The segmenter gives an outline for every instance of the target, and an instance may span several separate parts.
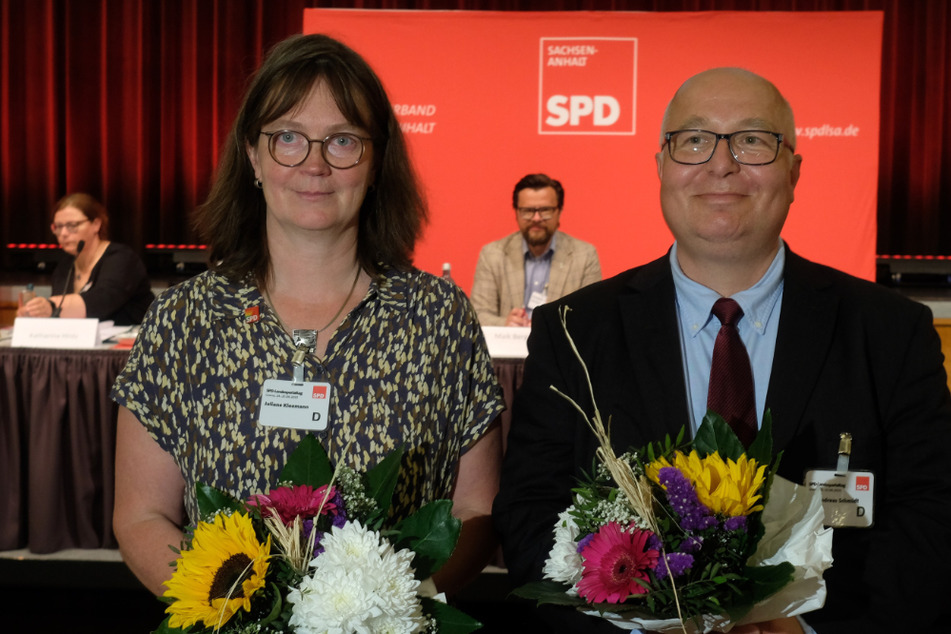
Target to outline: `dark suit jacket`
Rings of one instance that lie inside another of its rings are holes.
[[[779,475],[801,484],[806,469],[835,467],[840,431],[853,433],[851,469],[875,472],[874,526],[870,529],[836,529],[833,541],[834,566],[825,573],[828,595],[825,607],[804,617],[818,632],[921,631],[947,617],[951,582],[951,407],[940,346],[929,309],[882,287],[808,261],[787,251],[782,308],[767,401],[773,419],[774,451],[784,451]],[[556,386],[592,411],[580,365],[571,353],[557,315],[559,305],[569,305],[568,328],[587,365],[603,420],[610,420],[615,451],[646,444],[689,425],[673,283],[667,256],[576,292],[535,312],[522,388],[516,396],[501,485],[494,512],[503,541],[505,561],[516,584],[539,578],[551,543],[556,514],[570,504],[570,489],[583,469],[590,471],[597,442],[585,423],[549,386]]]

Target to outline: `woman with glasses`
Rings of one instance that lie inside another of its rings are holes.
[[[18,316],[37,317],[96,318],[102,320],[111,320],[117,325],[139,324],[154,298],[145,266],[136,252],[127,246],[108,240],[108,217],[105,207],[96,199],[86,193],[72,193],[62,198],[55,206],[51,228],[61,247],[71,257],[58,265],[51,277],[52,298],[36,297],[18,308]]]
[[[150,311],[112,395],[119,404],[115,530],[125,562],[152,591],[161,594],[184,525],[197,519],[195,483],[211,484],[241,499],[274,488],[288,455],[308,432],[318,437],[332,460],[365,471],[402,444],[405,454],[394,498],[394,520],[409,514],[431,499],[452,498],[454,514],[463,521],[462,536],[451,561],[433,578],[438,589],[450,593],[481,570],[495,549],[489,511],[498,485],[501,439],[495,420],[504,405],[476,316],[460,288],[412,266],[412,252],[427,216],[400,129],[379,79],[358,54],[325,35],[293,36],[276,46],[253,78],[225,147],[212,191],[195,218],[198,231],[209,246],[210,270],[165,292]],[[267,386],[314,385],[329,396],[317,422],[299,428],[262,397]]]

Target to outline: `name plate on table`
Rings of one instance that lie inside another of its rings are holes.
[[[531,328],[527,327],[486,326],[482,328],[491,358],[513,358],[524,359],[528,355],[527,341]]]
[[[15,319],[11,344],[13,347],[74,349],[95,348],[99,343],[99,336],[98,332],[99,320],[92,318],[79,319],[75,318],[44,318],[20,317]]]

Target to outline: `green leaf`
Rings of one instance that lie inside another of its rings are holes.
[[[676,438],[675,445],[677,448],[684,444],[684,439],[686,432],[685,428],[683,425],[680,429]]]
[[[280,477],[280,482],[288,482],[298,485],[309,485],[316,488],[329,484],[333,476],[333,468],[325,450],[317,438],[311,434],[307,434],[302,440],[289,457]]]
[[[718,452],[722,457],[736,460],[743,454],[745,450],[735,433],[721,416],[711,410],[708,410],[694,439],[693,447],[702,458]]]
[[[282,598],[282,594],[280,589],[273,581],[268,584],[271,590],[272,602],[270,613],[260,620],[261,625],[266,625],[274,621],[280,617],[285,606]]]
[[[772,436],[772,430],[771,413],[768,409],[764,414],[762,424],[755,438],[747,451],[747,456],[762,465],[769,465],[772,460],[772,447],[773,443]]]
[[[795,569],[791,563],[784,562],[778,565],[764,566],[758,566],[747,568],[745,572],[747,578],[751,580],[753,584],[750,600],[754,603],[758,602],[776,593],[793,580]]]
[[[548,604],[572,606],[576,606],[587,605],[583,598],[568,595],[565,590],[566,585],[552,581],[536,581],[521,586],[513,590],[511,594],[521,598],[535,600],[539,605],[544,604]]]
[[[726,604],[725,610],[731,620],[737,621],[745,617],[755,604],[773,595],[792,581],[795,568],[789,562],[784,562],[778,565],[768,566],[747,567],[744,572],[742,589],[735,588],[736,597],[742,597],[742,600]]]
[[[424,596],[421,600],[424,612],[437,620],[439,634],[467,634],[481,628],[483,624],[461,611],[446,604]]]
[[[385,510],[390,508],[393,494],[400,471],[404,447],[400,446],[389,454],[366,473],[367,494],[376,501],[379,508]]]
[[[205,484],[197,483],[195,488],[196,494],[196,499],[200,515],[203,518],[212,516],[222,510],[230,510],[235,511],[242,510],[244,506],[242,502],[229,494]]]
[[[415,554],[413,564],[418,579],[426,579],[442,566],[453,552],[461,530],[461,521],[451,515],[452,502],[448,500],[437,500],[425,505],[417,512],[398,523],[394,528],[395,537],[393,541],[395,549],[410,548]]]

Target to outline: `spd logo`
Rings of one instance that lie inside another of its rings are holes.
[[[870,487],[870,477],[866,475],[867,476],[856,476],[855,485],[855,491],[869,491]]]
[[[637,38],[540,38],[539,120],[539,134],[593,134],[630,135],[635,133],[636,111],[636,74]]]
[[[313,385],[312,399],[327,399],[327,385]]]

